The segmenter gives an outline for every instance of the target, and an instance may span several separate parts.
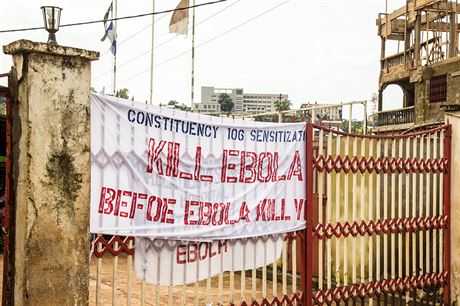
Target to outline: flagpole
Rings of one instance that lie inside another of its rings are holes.
[[[113,95],[115,96],[117,92],[116,89],[116,60],[117,56],[116,55],[117,53],[116,50],[113,59]],[[115,17],[113,18],[117,18],[117,0],[114,0],[114,8],[113,13]],[[116,41],[117,29],[117,20],[114,21],[114,27],[115,39]],[[116,44],[116,42],[114,43]],[[115,46],[116,49],[116,45]]]
[[[191,107],[193,110],[194,104],[194,85],[195,63],[195,0],[193,0],[193,6],[192,29],[192,61],[191,80]]]
[[[153,73],[154,65],[154,33],[155,25],[154,27],[155,21],[155,16],[156,15],[152,14],[151,37],[151,58],[150,77],[150,104],[153,104],[153,97],[154,77]],[[155,0],[152,0],[152,12],[155,12]]]

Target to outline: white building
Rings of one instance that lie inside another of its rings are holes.
[[[224,93],[228,94],[234,103],[233,113],[258,113],[275,111],[274,106],[274,102],[280,99],[280,94],[262,94],[244,93],[243,88],[236,88],[232,89],[226,88],[219,88],[203,86],[201,89],[201,103],[194,103],[193,108],[194,111],[202,113],[207,113],[211,114],[220,112],[220,107],[218,100],[220,94]],[[281,99],[288,99],[288,95],[281,95]]]
[[[308,102],[301,105],[301,108],[311,108],[310,110],[306,110],[305,115],[310,118],[312,114],[312,109],[314,109],[315,116],[315,120],[330,121],[342,121],[342,110],[343,108],[341,104],[324,104],[312,103]]]

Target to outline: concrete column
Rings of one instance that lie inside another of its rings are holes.
[[[460,219],[460,198],[458,194],[458,186],[460,186],[460,154],[456,153],[460,151],[460,112],[455,112],[457,113],[446,114],[446,118],[452,125],[452,136],[451,159],[451,193],[450,197],[451,215],[449,224],[451,227],[450,231],[451,233],[451,264],[450,268],[451,274],[451,305],[459,305],[460,301],[460,223],[456,221]]]
[[[90,244],[89,229],[90,173],[90,89],[91,61],[98,59],[100,53],[85,50],[23,40],[19,40],[3,47],[4,53],[12,55],[17,77],[17,95],[13,107],[13,119],[14,141],[13,146],[16,207],[15,256],[14,305],[88,305],[89,265],[89,250]]]

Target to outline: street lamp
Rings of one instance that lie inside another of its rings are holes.
[[[48,39],[47,43],[52,44],[57,44],[55,33],[59,30],[60,23],[60,19],[62,8],[57,7],[53,6],[42,6],[41,8],[42,10],[45,27],[45,28],[49,33]]]

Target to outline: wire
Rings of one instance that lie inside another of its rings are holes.
[[[206,41],[202,43],[195,46],[195,49],[209,43],[216,39],[221,37],[239,28],[244,25],[245,25],[258,18],[274,10],[290,1],[291,0],[285,0],[285,1],[259,14],[249,19],[242,23],[237,25]],[[156,68],[160,66],[170,62],[190,52],[193,49],[189,49],[173,57],[154,66],[154,68]],[[122,83],[128,80],[132,79],[149,71],[151,69],[149,68],[127,78],[120,81],[120,83]]]
[[[207,21],[241,1],[242,0],[236,0],[236,1],[227,6],[206,18],[195,25],[195,27],[196,27],[203,23]],[[142,53],[128,60],[117,66],[117,68],[121,68],[127,64],[132,62],[137,59],[150,53],[151,51],[152,50],[147,50]],[[167,40],[154,47],[154,50],[170,42],[175,39],[177,38],[174,36]],[[95,77],[93,80],[96,80],[112,72],[112,70],[109,70]],[[151,23],[150,25],[142,29],[136,33],[132,35],[123,41],[122,42],[122,43],[133,37],[145,29],[151,26]],[[108,54],[110,50],[109,50],[100,56],[101,57],[106,54]],[[164,15],[160,18],[154,22],[156,22],[160,20],[163,16],[167,15]],[[192,28],[190,25],[189,30]]]
[[[84,25],[92,24],[109,21],[115,21],[129,19],[137,18],[154,15],[160,14],[164,14],[177,11],[186,10],[191,8],[195,8],[219,3],[229,1],[227,0],[218,0],[199,4],[186,7],[180,8],[171,9],[157,12],[147,13],[141,14],[122,17],[113,18],[104,20],[99,20],[80,22],[61,25],[60,27],[68,27]],[[33,27],[29,28],[25,28],[5,30],[0,30],[0,33],[6,33],[24,31],[38,30],[45,29],[45,27]]]

